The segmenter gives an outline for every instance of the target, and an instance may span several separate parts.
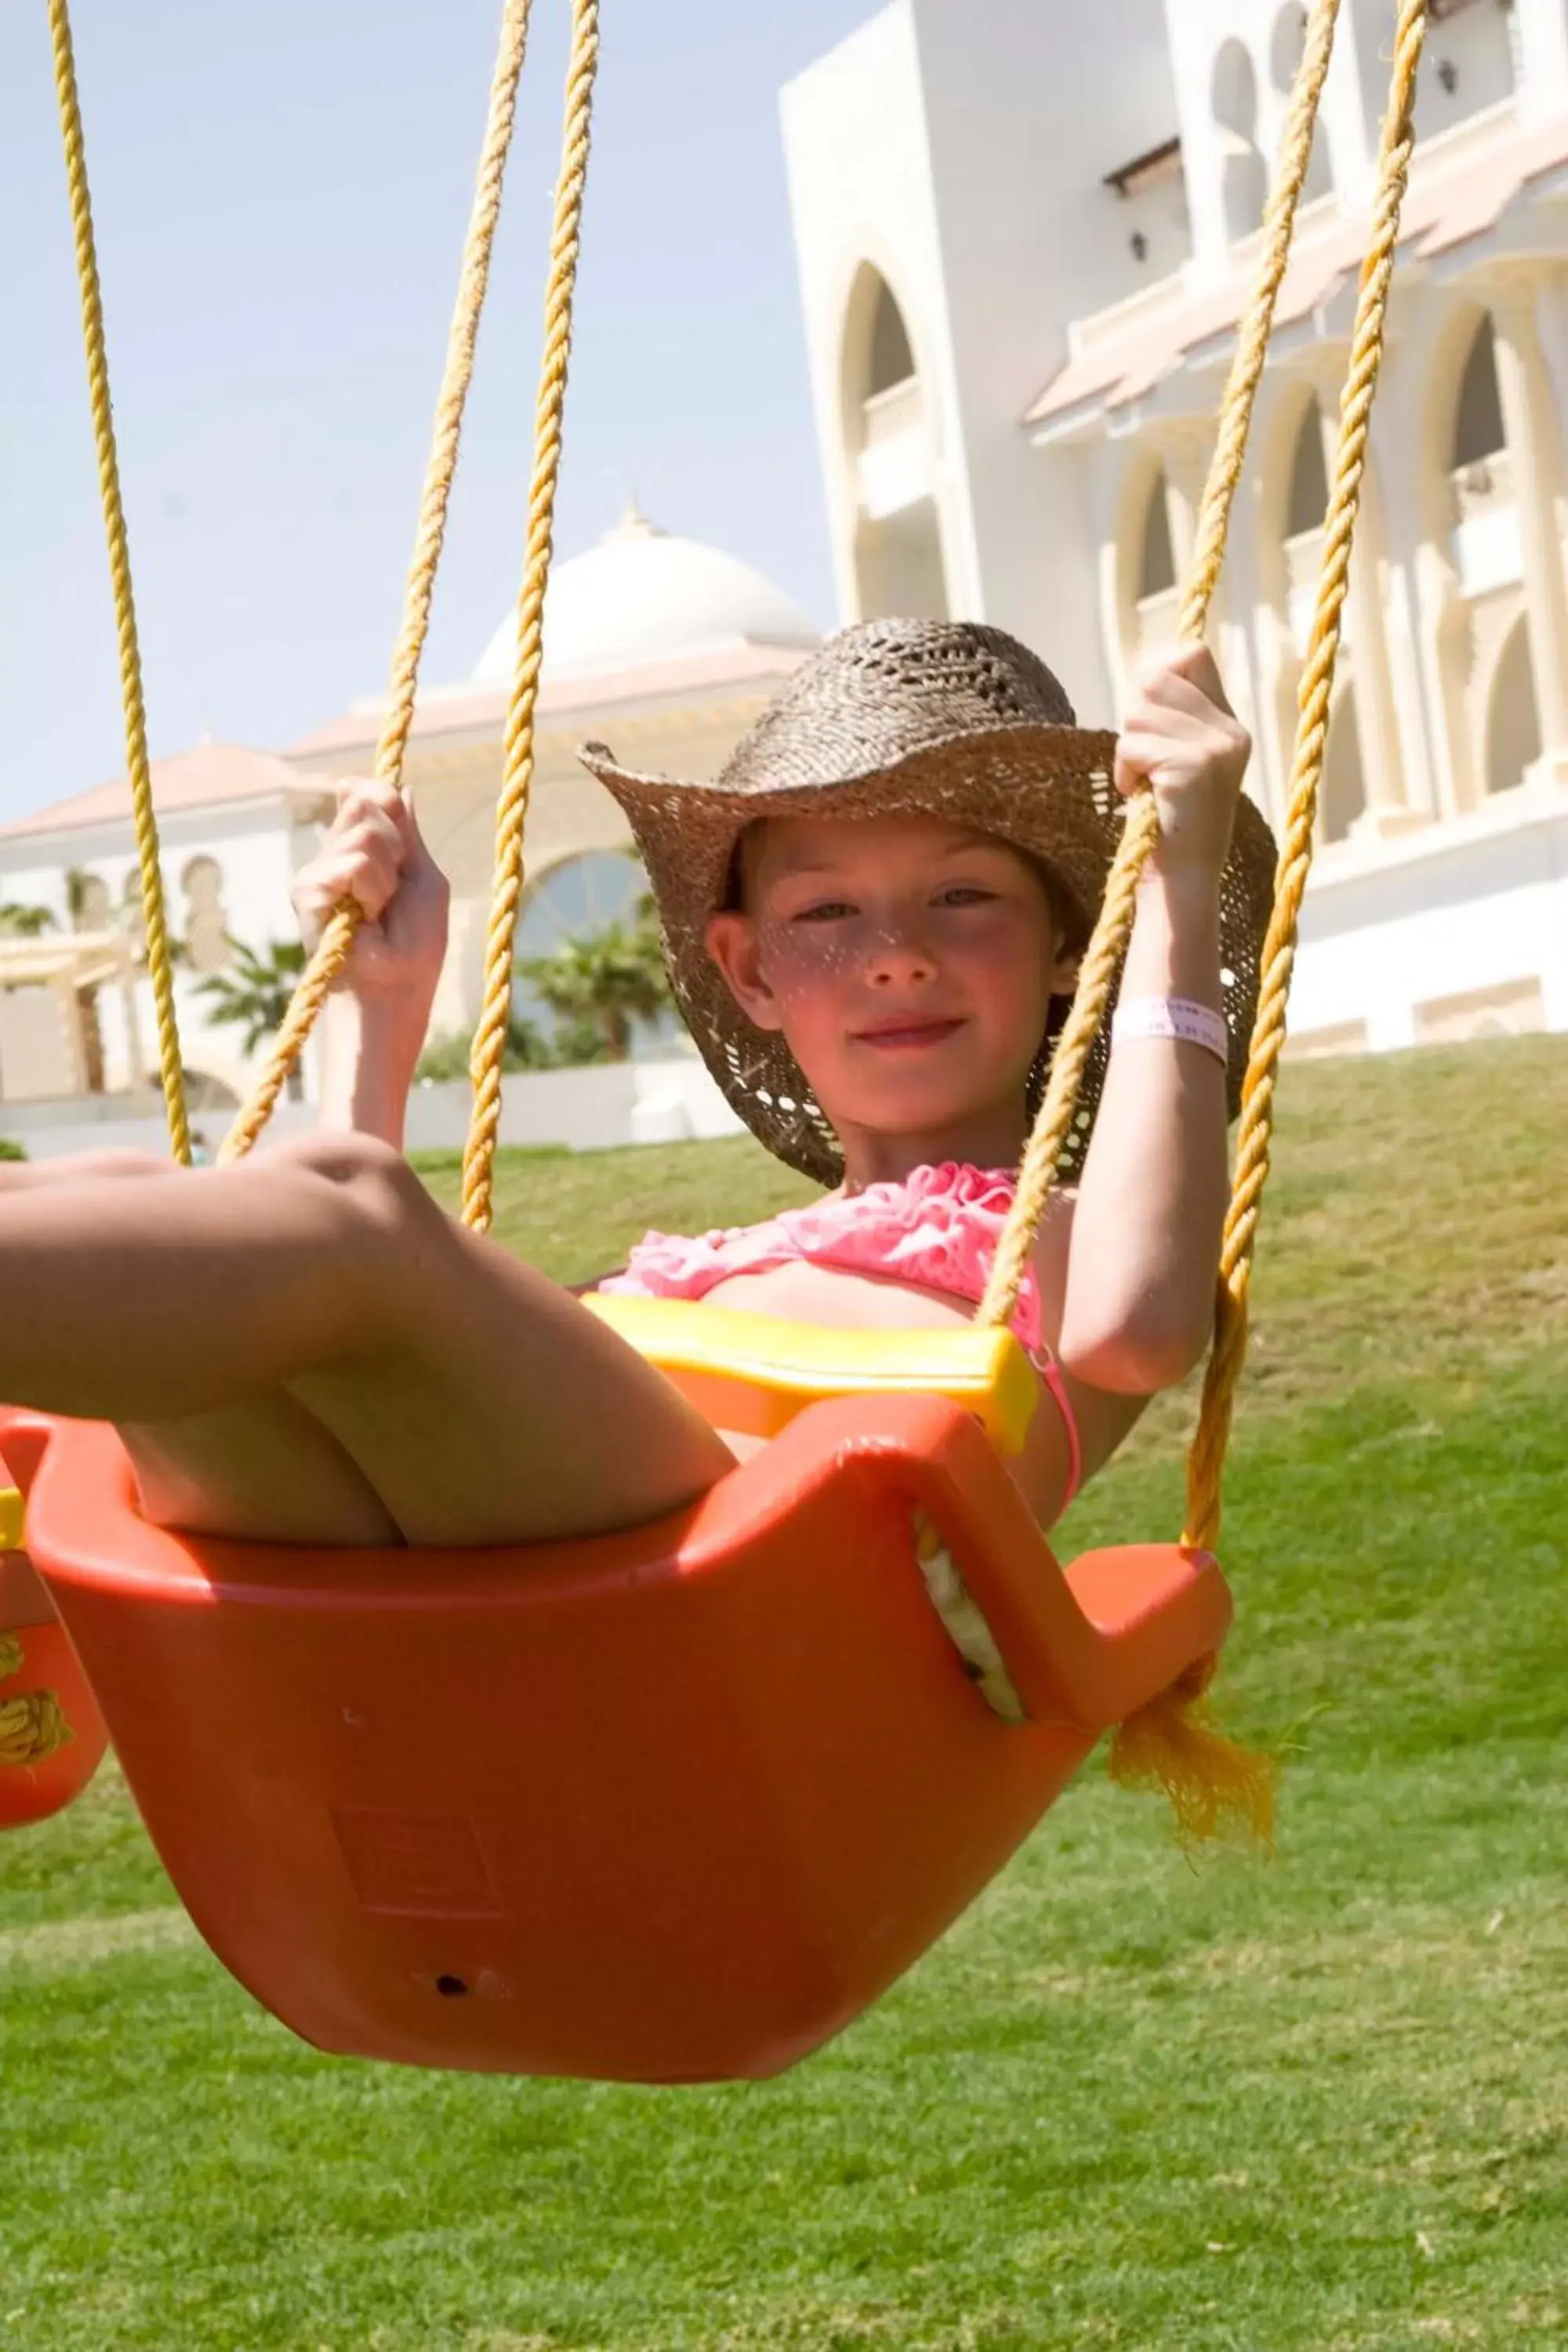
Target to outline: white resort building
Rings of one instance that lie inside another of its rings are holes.
[[[816,640],[812,621],[782,590],[731,553],[659,530],[633,509],[598,545],[556,567],[550,585],[519,953],[534,956],[627,913],[647,885],[621,811],[575,758],[583,740],[603,737],[629,763],[710,774]],[[151,992],[140,958],[140,898],[129,787],[122,779],[0,828],[0,1124],[37,1153],[100,1142],[103,1120],[135,1121],[155,1143],[157,1058]],[[201,983],[235,967],[237,942],[258,952],[298,937],[289,888],[331,813],[336,779],[372,769],[382,706],[375,698],[352,706],[280,757],[210,743],[153,766],[171,933],[181,948],[175,991],[193,1108],[217,1138],[247,1080],[236,1029],[213,1023]],[[452,884],[451,941],[431,1034],[469,1034],[477,1019],[516,623],[508,616],[465,681],[422,689],[405,765],[426,840]],[[738,1125],[687,1040],[650,1037],[639,1066],[540,1072],[510,1082],[502,1139],[595,1143],[730,1131]],[[465,1131],[467,1087],[458,1083],[416,1095],[409,1130],[414,1142],[450,1145]]]
[[[28,1135],[30,1149],[56,1133],[73,1141],[95,1119],[140,1114],[153,1119],[159,1060],[150,984],[145,977],[140,874],[129,784],[121,778],[0,827],[0,1099],[8,1133]],[[264,957],[272,945],[299,938],[289,896],[294,872],[313,853],[331,797],[274,755],[205,740],[186,752],[153,763],[152,782],[160,826],[167,929],[179,948],[174,991],[192,1116],[211,1112],[216,1128],[244,1088],[247,1068],[241,1033],[214,1019],[203,983],[234,969],[237,940]]]
[[[895,0],[784,92],[785,157],[839,614],[965,614],[1015,630],[1058,668],[1087,722],[1113,725],[1140,656],[1167,639],[1306,19],[1300,0]],[[1297,1049],[1336,1053],[1568,1024],[1568,0],[1433,0],[1414,168],[1365,488],[1291,1023]],[[594,736],[631,764],[709,775],[816,640],[807,614],[737,556],[658,530],[634,509],[601,543],[557,567],[550,588],[521,952],[532,956],[626,911],[644,886],[622,816],[574,755]],[[1342,0],[1340,36],[1213,629],[1229,688],[1258,744],[1250,788],[1279,824],[1332,462],[1331,436],[1366,232],[1396,0]],[[153,1024],[138,946],[130,794],[121,782],[0,828],[0,1124],[36,1149],[75,1148],[104,1117],[153,1112]],[[319,838],[335,778],[370,766],[380,713],[357,702],[279,756],[207,744],[154,766],[188,1066],[216,1126],[247,1076],[236,1031],[213,1024],[201,981],[295,934],[289,886]],[[423,689],[406,758],[427,839],[454,882],[453,932],[434,1032],[467,1032],[476,1018],[515,621],[507,618],[466,680]],[[692,1052],[631,1067],[538,1072],[520,1082],[507,1135],[589,1141],[700,1132],[731,1122]],[[416,1139],[454,1140],[463,1118],[457,1088],[416,1102]]]
[[[812,621],[780,588],[731,553],[657,529],[634,508],[597,545],[555,567],[550,582],[527,845],[527,895],[520,927],[520,954],[546,954],[565,936],[622,915],[647,886],[621,810],[576,758],[584,740],[606,739],[624,763],[700,776],[715,772],[735,742],[817,640]],[[466,681],[421,692],[404,768],[430,849],[453,885],[452,942],[433,1024],[437,1033],[470,1030],[478,1018],[505,719],[514,661],[516,619],[507,615]],[[369,769],[382,707],[374,698],[356,704],[288,751],[290,767],[313,780]]]
[[[1306,18],[1298,0],[1123,0],[1109,10],[1029,0],[896,0],[784,93],[788,173],[839,600],[846,617],[892,610],[980,617],[1016,631],[1058,667],[1087,721],[1112,724],[1140,656],[1173,635],[1178,588]],[[1565,0],[1434,0],[1412,177],[1324,782],[1321,851],[1307,906],[1291,1022],[1299,1048],[1331,1052],[1568,1024],[1568,8]],[[1257,742],[1252,790],[1279,824],[1345,364],[1387,81],[1394,0],[1347,0],[1213,633],[1230,690]]]

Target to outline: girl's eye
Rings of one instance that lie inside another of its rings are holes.
[[[853,915],[856,909],[847,901],[821,901],[800,909],[790,919],[794,922],[821,922],[845,919]]]
[[[994,892],[981,886],[952,886],[940,893],[939,903],[947,906],[970,906],[990,902],[996,896]]]

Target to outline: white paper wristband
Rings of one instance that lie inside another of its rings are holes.
[[[1173,1039],[1199,1045],[1224,1064],[1229,1064],[1228,1031],[1223,1016],[1209,1006],[1184,998],[1139,997],[1118,1003],[1110,1027],[1113,1045],[1125,1038]]]

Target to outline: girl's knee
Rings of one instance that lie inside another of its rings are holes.
[[[400,1151],[378,1139],[353,1133],[341,1135],[311,1135],[279,1146],[275,1159],[307,1176],[320,1189],[331,1213],[376,1238],[395,1241],[410,1231],[445,1223],[441,1212]]]
[[[321,1283],[329,1286],[357,1341],[375,1330],[393,1347],[421,1327],[448,1268],[449,1222],[399,1152],[373,1139],[352,1134],[306,1137],[279,1147],[268,1159],[292,1185],[299,1236],[319,1255]]]
[[[393,1147],[374,1137],[352,1131],[341,1133],[312,1132],[281,1141],[267,1153],[272,1163],[305,1169],[329,1181],[344,1184],[388,1177],[395,1171],[412,1174],[401,1154]]]

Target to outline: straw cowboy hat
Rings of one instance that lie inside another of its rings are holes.
[[[1100,903],[1125,810],[1111,781],[1115,735],[1079,728],[1058,680],[1026,646],[996,628],[963,623],[874,619],[826,640],[739,743],[714,782],[625,770],[603,743],[587,743],[579,756],[625,810],[655,888],[674,996],[710,1070],[739,1115],[775,1156],[828,1186],[843,1178],[838,1141],[783,1035],[754,1029],[706,952],[705,925],[733,896],[737,844],[748,825],[770,816],[843,812],[931,815],[997,836],[1031,856],[1048,876],[1074,947],[1085,944]],[[1222,887],[1222,952],[1232,1115],[1236,1111],[1256,1002],[1259,949],[1269,914],[1276,847],[1262,815],[1243,797]],[[1081,1160],[1104,1076],[1104,1038],[1087,1077],[1077,1135],[1064,1156],[1064,1174]],[[1030,1085],[1035,1097],[1041,1086],[1065,999],[1058,1003]]]

